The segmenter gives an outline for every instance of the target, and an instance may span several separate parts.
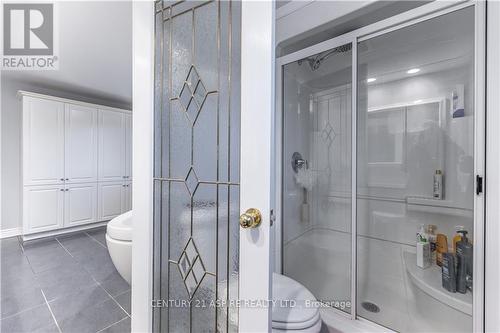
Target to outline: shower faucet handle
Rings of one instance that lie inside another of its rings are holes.
[[[302,155],[298,152],[294,152],[292,156],[291,165],[292,163],[292,169],[293,169],[296,174],[300,168],[301,169],[305,167],[307,169],[308,167],[307,160],[302,157]]]

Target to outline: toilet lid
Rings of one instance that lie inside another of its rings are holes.
[[[313,294],[298,282],[283,275],[273,273],[273,301],[275,301],[272,312],[272,327],[282,329],[304,329],[313,326],[320,319],[319,310],[314,303],[316,300]],[[293,305],[289,302],[295,302]]]
[[[115,240],[128,241],[132,241],[132,210],[122,214],[114,218],[108,223],[107,228],[107,232],[108,236]]]

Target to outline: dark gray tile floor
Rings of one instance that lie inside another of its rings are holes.
[[[20,332],[56,332],[63,333],[130,332],[130,286],[121,277],[116,270],[106,248],[104,227],[92,230],[22,243],[17,237],[0,240],[0,280],[1,284],[0,297],[0,332],[16,333]]]

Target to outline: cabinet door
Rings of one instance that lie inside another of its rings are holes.
[[[66,227],[71,226],[96,222],[97,220],[97,183],[89,183],[87,184],[75,184],[67,185],[65,191],[65,220],[64,224]]]
[[[73,182],[97,182],[97,140],[98,136],[97,129],[97,109],[69,104],[65,104],[65,173],[66,181]]]
[[[64,182],[64,104],[60,102],[28,97],[24,97],[23,102],[23,181],[24,185],[58,184]]]
[[[124,113],[105,110],[99,110],[99,143],[98,147],[99,153],[99,166],[98,173],[99,181],[114,181],[123,180],[126,175],[126,166],[125,161],[126,151],[125,146],[126,138],[126,122]]]
[[[132,209],[132,183],[130,182],[126,182],[125,184],[124,182],[122,189],[123,189],[122,196],[122,213],[126,212]]]
[[[132,116],[129,114],[125,114],[126,133],[125,138],[125,166],[126,168],[125,173],[125,178],[128,179],[132,178]]]
[[[124,182],[111,182],[107,183],[98,183],[98,209],[99,211],[98,218],[100,221],[109,220],[116,216],[120,215],[123,211],[123,202]]]
[[[25,186],[24,189],[23,212],[23,233],[26,234],[56,229],[63,227],[64,209],[64,189],[63,185],[51,185],[49,186]]]

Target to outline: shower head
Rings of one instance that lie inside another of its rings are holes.
[[[321,65],[324,60],[325,60],[333,54],[338,53],[342,53],[349,52],[352,48],[352,44],[345,44],[328,51],[326,51],[315,56],[305,58],[305,59],[298,60],[298,65],[302,65],[303,61],[307,61],[310,67],[313,71],[317,70]]]

